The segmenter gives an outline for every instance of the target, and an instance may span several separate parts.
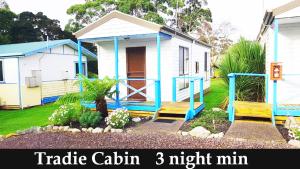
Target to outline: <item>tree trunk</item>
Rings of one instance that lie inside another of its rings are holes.
[[[103,98],[104,99],[100,99],[96,100],[96,110],[101,113],[102,117],[104,118],[108,116],[107,105],[107,103],[105,99]]]

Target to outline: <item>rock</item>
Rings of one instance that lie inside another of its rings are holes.
[[[63,131],[68,131],[70,127],[68,126],[64,126],[63,129]]]
[[[181,135],[182,131],[180,130],[178,130],[177,133],[179,135]]]
[[[17,129],[16,134],[21,135],[26,134],[26,130],[18,130]]]
[[[220,108],[212,108],[212,111],[217,112],[224,111]]]
[[[40,133],[42,132],[41,127],[32,127],[31,129],[31,133],[37,133],[35,134]]]
[[[49,125],[45,127],[46,129],[44,130],[48,131],[51,131],[53,127],[52,125]]]
[[[53,126],[52,129],[52,131],[58,131],[59,129],[59,127],[57,126]]]
[[[5,137],[2,135],[0,135],[0,141],[3,141]]]
[[[93,129],[94,128],[90,127],[87,129],[87,132],[92,133]]]
[[[295,147],[300,148],[300,141],[298,140],[291,140],[287,143]]]
[[[199,127],[196,127],[189,132],[190,135],[196,137],[202,138],[206,138],[210,135],[210,131],[209,131],[203,127],[201,126],[197,126]]]
[[[214,138],[219,139],[223,137],[224,135],[224,133],[223,132],[219,132],[221,133],[211,134],[206,138]]]
[[[73,133],[80,133],[81,131],[80,130],[76,128],[72,128],[71,131]]]
[[[92,133],[96,134],[97,133],[102,133],[103,132],[103,128],[100,128],[98,127],[94,129],[93,128]]]
[[[88,132],[86,131],[89,129],[85,128],[80,129],[84,132]]]
[[[58,129],[58,131],[64,131],[64,126],[59,126]]]
[[[123,131],[123,129],[111,129],[111,132],[114,133],[122,133]]]
[[[136,123],[141,122],[141,118],[140,117],[136,117],[131,120]]]
[[[285,122],[284,127],[285,125],[285,128],[289,129],[294,128],[298,128],[298,125],[296,119],[293,117],[289,116]]]
[[[111,126],[107,126],[104,130],[104,134],[105,133],[109,132],[112,128]]]
[[[181,135],[184,136],[188,136],[189,134],[189,132],[181,132]]]
[[[152,116],[149,116],[145,117],[145,120],[151,120],[152,118]]]

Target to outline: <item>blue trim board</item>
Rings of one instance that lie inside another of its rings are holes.
[[[46,97],[42,98],[41,103],[42,104],[52,103],[56,101],[60,96],[53,96],[49,97]]]
[[[205,107],[205,104],[201,104],[199,107],[194,110],[188,110],[185,117],[185,121],[187,121],[191,120],[197,116]]]

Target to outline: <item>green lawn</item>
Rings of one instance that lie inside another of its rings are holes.
[[[219,107],[222,103],[227,96],[228,98],[228,88],[225,84],[222,79],[218,78],[219,79],[212,79],[211,81],[211,85],[210,90],[206,95],[205,93],[204,99],[205,105],[205,109],[207,109],[207,110],[215,107]],[[195,101],[199,101],[198,99]]]
[[[0,135],[3,135],[15,132],[18,130],[29,128],[33,126],[43,126],[48,124],[48,118],[58,106],[51,104],[47,104],[49,105],[39,106],[22,110],[0,110]]]

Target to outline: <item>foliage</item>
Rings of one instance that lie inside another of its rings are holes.
[[[68,26],[66,29],[74,31],[78,30],[82,27],[97,20],[98,19],[113,10],[118,10],[124,13],[136,16],[137,17],[160,24],[167,24],[172,27],[177,27],[176,22],[180,30],[184,32],[189,32],[195,30],[200,24],[203,20],[211,21],[211,11],[207,8],[205,9],[201,7],[208,4],[206,0],[142,0],[89,0],[82,4],[77,4],[70,7],[67,11],[68,15],[73,15],[75,20],[70,20]],[[178,11],[178,15],[176,15],[176,11]],[[178,18],[178,22],[177,21],[176,17]]]
[[[4,9],[0,9],[0,44],[3,44],[10,43],[12,38],[11,35],[11,29],[13,25],[14,21],[15,17],[16,19],[16,14],[10,11],[11,10]]]
[[[207,129],[213,133],[215,133],[217,132],[216,127],[216,125],[226,123],[228,122],[228,114],[224,111],[212,111],[211,109],[209,110],[204,110],[201,114],[196,120],[192,122],[191,127],[194,128],[198,126],[201,126]]]
[[[81,126],[86,128],[89,127],[94,127],[98,125],[102,118],[100,112],[95,112],[88,110],[90,111],[87,111],[83,113],[82,114],[79,120]]]
[[[5,0],[0,0],[0,10],[3,9],[9,10],[10,9],[9,6]]]
[[[43,41],[47,40],[47,35],[49,40],[68,39],[75,39],[71,32],[64,31],[60,28],[59,21],[54,19],[49,18],[41,12],[34,14],[31,12],[23,12],[17,15],[12,12],[8,10],[4,10],[0,9],[0,44],[14,43],[18,43],[38,41]],[[6,33],[3,35],[3,31]]]
[[[232,45],[233,41],[229,37],[234,30],[235,30],[231,24],[227,22],[224,22],[220,24],[217,28],[213,28],[211,23],[204,21],[198,28],[196,33],[201,41],[203,41],[211,45],[212,46],[211,51],[211,63],[212,67],[217,68],[218,68],[221,58],[228,48]]]
[[[121,128],[125,128],[123,127],[130,122],[130,116],[129,112],[125,109],[120,108],[113,111],[113,112],[109,114],[109,116],[105,119],[108,126],[109,125],[113,127],[111,128],[117,128],[117,129]]]
[[[84,109],[75,104],[64,104],[66,105],[62,105],[57,109],[54,112],[49,118],[50,123],[54,125],[59,125],[61,126],[66,125],[73,121],[73,122],[78,121],[81,113],[81,109],[82,110]]]
[[[252,73],[265,74],[265,53],[263,49],[258,42],[248,41],[244,39],[240,39],[240,41],[228,49],[224,56],[223,60],[222,60],[219,68],[220,70],[220,76],[223,77],[224,82],[228,85],[229,84],[229,80],[227,75],[230,73]],[[236,78],[236,94],[237,100],[246,101],[264,101],[265,91],[264,92],[265,81],[263,77],[259,77],[240,76]]]
[[[79,93],[69,93],[59,98],[56,103],[61,105],[64,104],[71,103],[80,102],[80,100],[83,100],[87,102],[92,102],[100,99],[104,99],[106,95],[107,96],[111,97],[111,95],[115,93],[115,91],[111,91],[112,87],[116,85],[117,81],[115,79],[111,79],[107,77],[105,77],[102,79],[95,79],[91,80],[87,78],[87,77],[83,75],[80,75],[77,77],[81,80],[78,80],[75,84],[79,86],[81,81],[83,88],[83,92]]]

